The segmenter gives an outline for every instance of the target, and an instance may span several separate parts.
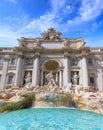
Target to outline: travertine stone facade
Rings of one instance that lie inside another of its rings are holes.
[[[85,45],[85,41],[81,38],[61,38],[61,33],[57,32],[55,29],[51,28],[50,27],[47,31],[42,33],[42,38],[26,38],[22,37],[21,39],[18,39],[19,45],[18,47],[10,48],[0,48],[0,89],[3,89],[13,87],[24,87],[27,82],[31,81],[32,85],[33,86],[38,85],[42,87],[43,86],[47,84],[47,80],[46,77],[48,73],[52,72],[54,80],[59,87],[65,86],[69,83],[71,82],[74,87],[78,85],[80,85],[83,87],[90,87],[97,90],[102,91],[103,89],[103,48],[94,48],[86,47]],[[29,80],[26,78],[29,77]]]

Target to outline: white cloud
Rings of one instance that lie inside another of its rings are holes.
[[[82,5],[80,9],[81,20],[86,21],[88,21],[95,18],[100,15],[103,10],[103,3],[102,5],[101,0],[90,0],[92,1],[88,0],[83,1],[85,0],[83,0]]]
[[[72,10],[70,2],[72,0],[67,1],[69,0],[50,0],[51,4],[51,6],[52,10],[51,8],[52,12],[53,12],[58,15],[63,16],[64,14],[64,16],[69,14],[73,11]]]
[[[81,6],[78,13],[78,16],[76,17],[72,20],[68,20],[68,23],[72,23],[79,24],[83,22],[89,22],[90,20],[94,20],[95,19],[102,13],[103,9],[103,3],[102,5],[101,0],[82,0]]]
[[[24,26],[19,29],[18,32],[23,34],[26,35],[24,34],[29,35],[31,34],[31,36],[39,35],[41,32],[45,30],[49,27],[51,27],[55,25],[55,21],[54,23],[53,21],[55,17],[55,15],[53,14],[48,13],[48,14],[42,16],[38,19],[33,19],[35,20],[30,21]]]
[[[69,18],[64,21],[64,15],[67,15],[71,13],[73,4],[71,6],[68,2],[68,0],[50,0],[51,2],[51,7],[52,7],[51,11],[43,15],[36,19],[30,20],[29,21],[27,16],[22,17],[22,20],[21,18],[13,19],[10,17],[6,18],[8,19],[12,19],[12,21],[14,21],[15,27],[14,25],[9,27],[2,26],[2,27],[0,30],[0,39],[4,40],[5,44],[7,42],[8,44],[8,41],[11,46],[14,41],[17,45],[16,39],[20,37],[39,37],[41,33],[42,32],[46,30],[47,30],[47,28],[53,27],[59,31],[63,32],[62,33],[66,32],[70,33],[74,31],[74,32],[79,30],[83,32],[83,34],[86,33],[88,33],[88,27],[91,26],[91,31],[93,27],[93,30],[98,27],[98,25],[95,21],[91,23],[91,24],[89,23],[92,19],[93,20],[98,17],[101,13],[103,9],[103,5],[101,4],[101,0],[79,0],[75,0],[75,2],[79,1],[79,2],[81,1],[81,5],[79,9],[78,10],[77,16],[75,16],[71,19],[69,19]],[[16,0],[15,0],[9,0],[7,1],[16,2]],[[0,47],[2,42],[0,40]],[[85,25],[88,24],[88,23],[91,25]],[[18,25],[16,24],[15,23],[18,23]],[[74,5],[76,4],[74,3],[73,3]],[[62,15],[61,13],[62,11]],[[85,29],[85,33],[84,31]],[[11,39],[11,43],[10,41]]]
[[[17,45],[17,38],[21,36],[14,30],[13,29],[13,28],[9,26],[9,27],[5,25],[6,26],[0,25],[0,47],[7,46],[13,46]]]

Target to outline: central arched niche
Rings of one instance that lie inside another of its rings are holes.
[[[46,62],[45,61],[44,65],[47,70],[55,70],[59,67],[59,63],[57,61],[53,60],[50,60]]]
[[[44,61],[41,67],[41,72],[40,70],[41,74],[40,85],[42,86],[47,85],[47,81],[48,83],[46,76],[48,73],[52,72],[55,83],[59,86],[59,85],[62,86],[62,72],[61,67],[62,69],[62,63],[60,61],[52,59],[51,59]]]

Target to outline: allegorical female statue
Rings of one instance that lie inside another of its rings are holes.
[[[72,82],[74,85],[78,85],[79,74],[78,76],[77,72],[74,72],[73,76],[72,77]]]
[[[25,77],[25,84],[31,83],[32,79],[32,77],[30,72],[28,72]]]

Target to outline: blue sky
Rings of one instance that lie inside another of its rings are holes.
[[[45,31],[48,28],[53,27],[58,31],[62,32],[62,37],[74,38],[79,37],[83,37],[86,42],[87,42],[87,46],[96,47],[102,47],[103,45],[103,0],[0,0],[0,47],[13,47],[18,45],[17,40],[17,38],[24,37],[33,38],[37,37],[41,37],[41,32]]]

